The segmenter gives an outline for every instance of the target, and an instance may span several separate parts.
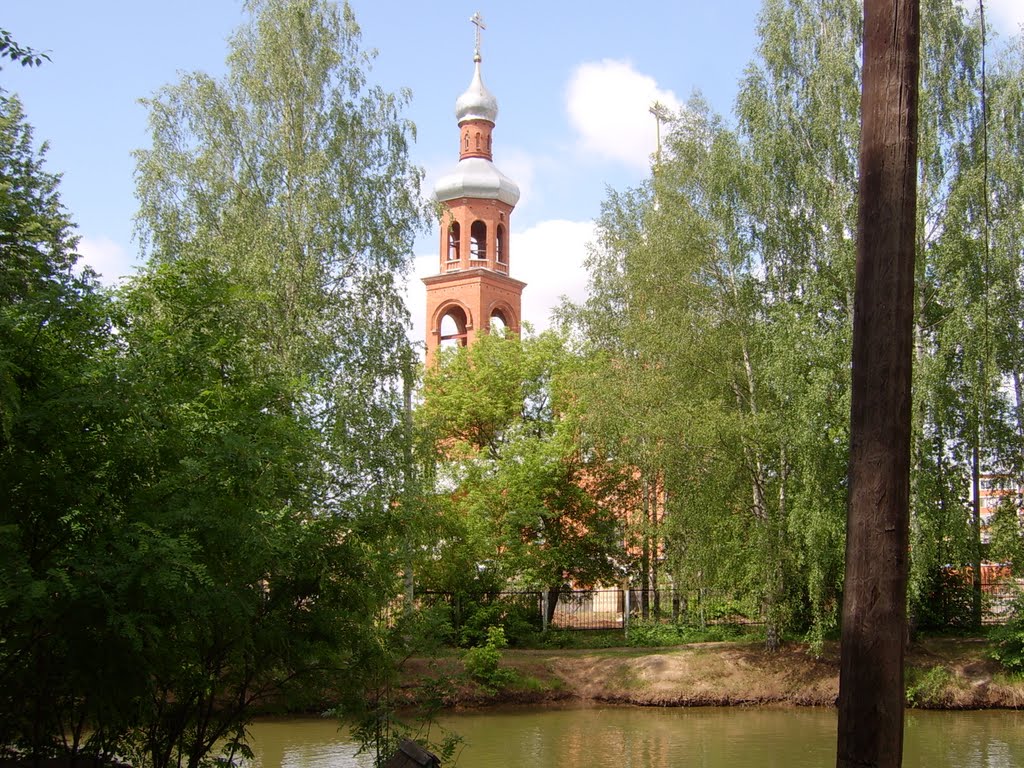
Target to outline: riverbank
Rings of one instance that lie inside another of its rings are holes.
[[[435,694],[440,690],[444,706],[455,709],[507,704],[551,704],[576,702],[668,707],[785,705],[833,707],[838,695],[838,644],[828,644],[817,657],[804,645],[792,643],[773,653],[766,652],[760,643],[698,643],[658,649],[617,648],[597,650],[504,650],[501,668],[515,671],[511,683],[495,688],[469,681],[456,651],[434,659],[410,659],[404,668],[399,695],[408,706],[423,704],[426,689]],[[1024,679],[1011,677],[987,656],[987,642],[979,639],[929,638],[913,644],[908,653],[906,678],[909,706],[933,709],[1023,708],[1024,704]]]

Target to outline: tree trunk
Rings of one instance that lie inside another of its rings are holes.
[[[643,619],[648,619],[650,608],[650,593],[649,589],[651,561],[651,536],[649,526],[649,505],[650,499],[648,479],[645,473],[642,483],[642,517],[643,521],[641,538],[642,542],[641,557],[641,567],[642,575],[640,585],[641,614]]]
[[[976,420],[972,458],[971,476],[972,484],[972,512],[971,516],[972,542],[972,624],[976,630],[980,630],[982,625],[982,551],[981,526],[980,471],[980,424]],[[980,419],[980,415],[976,413],[976,417]]]
[[[660,542],[658,512],[658,490],[659,486],[658,475],[655,475],[656,479],[650,485],[649,520],[651,561],[649,587],[652,592],[652,605],[653,615],[656,620],[660,620],[661,614],[660,594],[658,590],[659,574],[659,548]]]
[[[919,62],[919,4],[917,0],[866,0],[864,10],[863,83],[856,286],[854,306],[848,513],[841,650],[837,768],[870,767],[898,768],[902,760],[904,688],[903,673],[908,547],[913,293],[916,209],[917,102]]]
[[[548,627],[551,627],[556,609],[557,603],[561,590],[561,584],[549,587],[547,590],[547,614],[546,618]]]

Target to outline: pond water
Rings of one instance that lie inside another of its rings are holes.
[[[439,724],[458,733],[466,741],[455,764],[460,768],[567,768],[585,765],[589,768],[816,768],[835,765],[836,711],[823,709],[721,708],[611,708],[590,707],[549,710],[502,710],[443,716]],[[1014,768],[1024,765],[1024,712],[1004,711],[954,712],[908,711],[905,728],[904,768]],[[251,728],[257,768],[372,768],[369,755],[355,756],[357,748],[334,721],[319,719],[260,720]]]

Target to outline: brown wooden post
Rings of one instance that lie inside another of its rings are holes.
[[[837,768],[868,767],[899,768],[902,758],[904,689],[903,670],[905,636],[908,541],[913,291],[916,208],[917,109],[919,60],[919,0],[866,0],[864,10],[862,123],[852,370],[851,432],[845,583],[842,621]]]

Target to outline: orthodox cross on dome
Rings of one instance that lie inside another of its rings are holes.
[[[475,42],[474,61],[481,61],[481,56],[480,50],[481,46],[481,31],[486,29],[483,19],[478,10],[469,20],[476,26],[475,35]]]

